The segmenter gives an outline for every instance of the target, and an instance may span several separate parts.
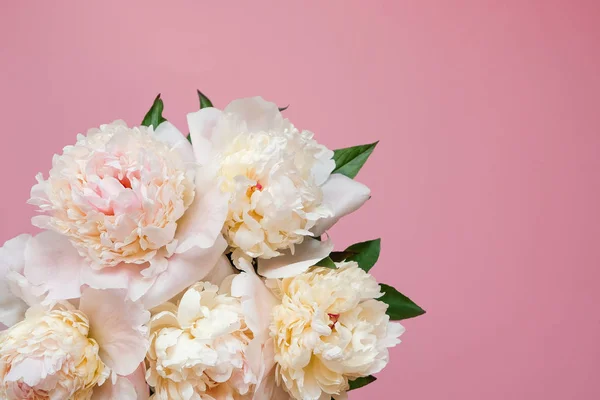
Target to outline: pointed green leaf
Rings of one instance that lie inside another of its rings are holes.
[[[371,375],[365,377],[361,377],[351,381],[349,381],[349,385],[350,385],[349,391],[363,387],[377,380],[377,378]]]
[[[326,257],[315,264],[315,266],[317,266],[329,268],[333,269],[337,268],[336,265],[330,257]]]
[[[379,257],[380,253],[381,239],[373,240],[357,243],[349,247],[344,252],[333,252],[330,256],[332,260],[336,262],[347,261],[353,261],[357,262],[360,268],[367,272],[375,265]]]
[[[156,129],[160,123],[167,121],[162,115],[163,110],[164,108],[164,104],[160,94],[158,94],[153,103],[150,109],[146,114],[141,124],[141,125],[146,126],[153,126],[154,129]]]
[[[379,300],[389,305],[387,312],[391,320],[401,320],[416,317],[425,313],[425,311],[410,299],[389,285],[381,284],[381,291],[385,294],[377,300]]]
[[[209,98],[204,95],[200,90],[197,90],[198,98],[199,96],[200,109],[208,107],[213,107],[213,105]]]
[[[336,166],[333,173],[339,173],[351,178],[354,178],[365,163],[378,143],[378,141],[370,144],[351,147],[339,149],[334,151],[334,159]]]

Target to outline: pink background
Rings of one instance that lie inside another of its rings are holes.
[[[51,156],[88,128],[118,118],[138,124],[157,92],[164,94],[167,117],[185,130],[185,113],[196,109],[195,88],[200,88],[220,107],[234,98],[259,94],[289,108],[286,114],[297,126],[315,131],[319,140],[332,148],[382,140],[358,179],[372,187],[374,197],[362,210],[339,224],[332,234],[338,246],[381,236],[384,248],[375,276],[407,293],[429,311],[424,317],[406,322],[408,331],[378,383],[352,394],[350,399],[504,399],[596,399],[600,397],[600,242],[600,7],[593,1],[364,1],[291,2],[265,1],[239,2],[197,1],[3,2],[0,18],[0,108],[2,116],[0,170],[2,193],[0,242],[31,228],[28,221],[34,210],[25,204],[36,172],[49,170]]]

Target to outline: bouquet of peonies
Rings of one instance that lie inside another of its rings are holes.
[[[392,287],[378,284],[369,272],[379,257],[380,239],[359,243],[337,252],[326,233],[341,217],[358,209],[370,196],[369,188],[353,180],[377,143],[332,151],[315,141],[311,132],[299,130],[281,115],[283,110],[259,97],[236,100],[220,111],[199,91],[200,110],[187,115],[189,134],[183,134],[162,116],[163,102],[158,95],[140,126],[129,128],[122,120],[91,129],[53,158],[49,175],[38,174],[29,202],[40,211],[31,221],[43,231],[35,236],[23,234],[4,243],[0,255],[0,399],[154,399],[159,400],[281,399],[324,400],[347,398],[347,391],[369,384],[388,362],[389,348],[397,345],[404,328],[395,321],[424,314],[422,309]]]

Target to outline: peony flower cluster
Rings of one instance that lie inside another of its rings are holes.
[[[389,349],[398,344],[404,328],[394,320],[416,317],[425,311],[391,287],[378,284],[368,272],[379,256],[379,240],[359,243],[337,253],[327,231],[344,216],[357,210],[371,197],[369,188],[353,179],[372,152],[375,144],[332,150],[317,142],[312,132],[296,128],[275,104],[258,97],[236,100],[220,111],[200,92],[201,110],[188,114],[188,137],[162,116],[163,102],[159,95],[140,126],[131,127],[119,120],[90,130],[53,158],[49,174],[38,174],[29,202],[40,212],[31,221],[42,232],[19,235],[0,246],[0,398],[12,400],[146,400],[323,400],[347,398],[347,392],[373,381],[389,361]]]

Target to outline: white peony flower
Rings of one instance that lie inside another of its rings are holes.
[[[332,160],[333,152],[315,141],[311,132],[299,130],[281,115],[276,105],[257,97],[233,101],[223,111],[213,108],[205,108],[187,116],[196,158],[205,167],[204,179],[217,179],[220,187],[228,196],[228,214],[222,231],[230,247],[250,257],[267,259],[281,255],[287,250],[294,252],[294,247],[303,242],[306,236],[319,236],[342,216],[356,210],[369,198],[370,192],[368,188],[342,175],[332,173],[336,163]]]
[[[266,282],[282,302],[273,309],[270,331],[275,345],[276,376],[278,384],[285,388],[295,399],[312,400],[329,400],[332,395],[342,395],[349,388],[348,381],[382,371],[388,361],[388,348],[400,343],[398,338],[405,329],[399,324],[390,322],[386,313],[387,305],[375,299],[381,296],[380,287],[372,276],[361,270],[355,262],[339,263],[337,269],[318,267],[294,277]]]
[[[98,343],[89,337],[89,322],[87,317],[78,311],[59,306],[48,312],[32,310],[25,320],[15,325],[8,331],[0,335],[0,397],[4,399],[63,399],[86,400],[91,398],[94,386],[101,384],[108,378],[109,370],[100,359]]]
[[[35,305],[27,311],[25,319],[0,334],[0,398],[11,400],[31,399],[38,400],[72,399],[77,400],[110,400],[114,399],[143,400],[148,398],[148,388],[143,382],[143,361],[147,344],[147,329],[144,325],[150,316],[140,305],[127,300],[124,291],[101,291],[86,288],[81,298],[78,310],[69,302],[62,302],[49,306]]]
[[[188,289],[183,295],[178,305],[168,302],[157,308],[151,320],[151,345],[147,355],[148,364],[147,381],[155,390],[154,400],[182,399],[189,400],[251,399],[254,388],[257,383],[257,371],[251,363],[259,360],[249,360],[253,344],[253,333],[248,327],[243,317],[240,300],[225,293],[220,293],[217,286],[206,282],[199,282]]]
[[[201,279],[211,270],[226,247],[226,243],[220,233],[227,211],[219,187],[205,185],[195,179],[199,167],[190,144],[182,134],[168,122],[163,123],[155,130],[144,127],[129,128],[123,121],[116,121],[78,136],[76,145],[64,147],[63,154],[55,156],[47,181],[38,174],[38,184],[32,188],[30,203],[37,205],[43,214],[32,219],[34,225],[50,230],[24,243],[24,276],[28,281],[45,286],[51,300],[77,298],[83,284],[99,289],[126,288],[132,300],[141,299],[147,307],[153,307],[171,298],[193,282]],[[53,279],[52,274],[68,275],[71,279]],[[48,276],[48,280],[42,280],[39,276]]]

